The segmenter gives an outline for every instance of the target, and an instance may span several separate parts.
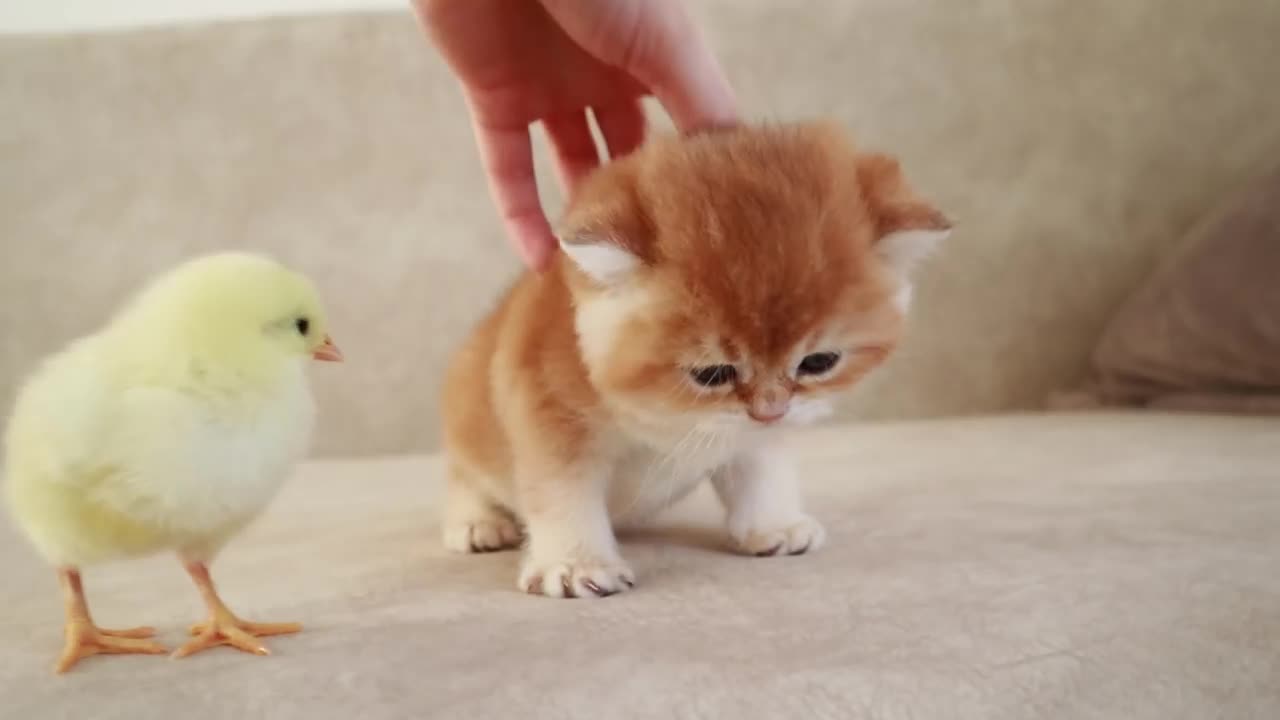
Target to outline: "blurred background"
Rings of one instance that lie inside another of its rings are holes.
[[[200,0],[124,0],[120,2],[104,3],[93,0],[15,0],[0,8],[0,29],[6,32],[50,32],[100,30],[231,19],[251,19],[287,15],[298,15],[329,11],[357,10],[405,10],[408,3],[400,0]]]
[[[324,412],[318,451],[329,456],[431,451],[438,441],[435,403],[443,358],[519,269],[488,201],[459,92],[402,1],[337,0],[131,1],[43,0],[0,5],[0,402],[7,406],[15,386],[36,359],[104,321],[110,308],[147,276],[197,252],[234,246],[269,251],[315,275],[325,291],[348,364],[318,372]],[[1274,92],[1280,13],[1275,3],[1252,0],[1045,0],[954,2],[947,0],[698,0],[688,3],[720,56],[752,122],[831,116],[845,123],[865,146],[898,154],[917,186],[955,219],[958,232],[924,275],[908,340],[897,357],[846,404],[843,417],[870,421],[1041,409],[1055,393],[1077,387],[1088,375],[1093,348],[1117,309],[1190,227],[1280,159],[1280,93]],[[540,148],[546,202],[553,213],[560,199]]]

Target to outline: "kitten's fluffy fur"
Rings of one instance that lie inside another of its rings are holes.
[[[840,129],[829,124],[722,130],[689,137],[659,139],[599,170],[574,194],[561,227],[562,249],[548,273],[524,275],[460,350],[447,376],[444,409],[449,472],[443,541],[453,551],[474,552],[513,547],[528,537],[518,585],[526,591],[561,597],[603,596],[631,587],[635,576],[620,555],[612,526],[650,516],[709,478],[726,509],[728,531],[739,550],[754,555],[797,554],[817,548],[825,538],[821,525],[802,510],[795,471],[777,444],[776,426],[810,421],[826,413],[831,395],[849,388],[887,357],[898,341],[916,262],[950,230],[946,217],[911,192],[892,157],[857,153]]]

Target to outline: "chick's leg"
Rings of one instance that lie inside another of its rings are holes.
[[[65,600],[65,642],[63,651],[54,669],[59,673],[64,673],[73,667],[79,660],[98,654],[164,654],[168,649],[155,642],[147,639],[155,634],[154,628],[144,627],[122,630],[111,630],[99,628],[94,624],[86,604],[80,573],[74,568],[61,568],[58,573]]]
[[[217,594],[206,565],[201,562],[186,563],[186,569],[192,578],[209,610],[209,620],[191,627],[190,631],[194,638],[176,651],[173,657],[180,658],[217,646],[227,645],[246,652],[258,655],[270,655],[268,649],[257,640],[261,637],[301,632],[302,626],[296,623],[255,623],[242,620],[234,615],[225,605]]]

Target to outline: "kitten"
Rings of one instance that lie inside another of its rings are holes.
[[[898,341],[916,263],[950,231],[948,220],[909,189],[894,158],[857,152],[839,128],[824,123],[774,127],[746,127],[656,140],[594,172],[572,197],[561,227],[562,249],[549,272],[524,274],[456,355],[447,376],[443,405],[449,472],[444,523],[445,546],[461,553],[513,548],[528,534],[518,585],[525,591],[559,597],[604,596],[634,586],[634,575],[621,556],[612,526],[643,520],[709,479],[726,509],[728,533],[740,551],[755,555],[801,554],[824,543],[824,528],[803,511],[795,470],[778,444],[778,426],[812,421],[830,410],[830,400],[885,360]]]

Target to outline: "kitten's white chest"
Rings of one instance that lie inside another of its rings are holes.
[[[647,443],[631,445],[614,465],[608,496],[609,514],[615,523],[642,522],[687,496],[715,470],[728,462],[738,447],[736,439],[722,434],[693,431],[676,441],[657,445]]]

